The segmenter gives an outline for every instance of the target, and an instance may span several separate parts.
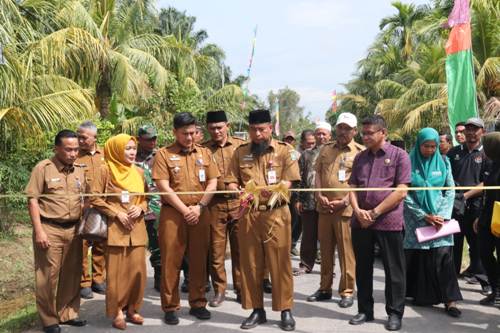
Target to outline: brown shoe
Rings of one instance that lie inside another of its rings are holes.
[[[127,313],[127,321],[128,321],[134,324],[139,325],[143,325],[144,321],[144,318],[139,314],[138,313],[130,314]]]
[[[218,307],[224,302],[225,298],[225,293],[216,293],[212,299],[209,303],[209,306],[212,307]]]
[[[121,330],[125,330],[127,326],[126,322],[124,318],[115,318],[113,321],[112,326],[117,329]]]

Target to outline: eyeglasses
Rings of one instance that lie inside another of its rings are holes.
[[[456,134],[464,133],[466,131],[464,130],[456,130],[455,133]]]

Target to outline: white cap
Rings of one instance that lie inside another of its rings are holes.
[[[357,126],[357,119],[355,115],[351,113],[347,112],[340,114],[337,120],[336,125],[343,124],[341,123],[346,124],[352,128],[356,128]]]
[[[328,122],[322,121],[318,121],[316,124],[315,130],[316,129],[325,129],[329,131],[330,133],[332,130],[331,126]]]

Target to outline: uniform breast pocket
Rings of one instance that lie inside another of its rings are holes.
[[[169,181],[172,186],[175,186],[181,183],[183,175],[185,171],[183,167],[178,163],[175,163],[175,161],[168,161],[167,164],[169,175]]]
[[[247,164],[242,164],[244,165],[240,165],[240,174],[241,180],[245,183],[254,178],[253,174],[254,170],[253,165]]]
[[[396,168],[395,164],[384,164],[381,168],[381,178],[384,179],[391,179],[395,177],[396,173]]]
[[[48,180],[47,182],[46,180],[47,188],[47,192],[50,193],[61,193],[64,189],[64,184],[60,181]]]

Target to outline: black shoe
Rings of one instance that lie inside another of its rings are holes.
[[[479,301],[480,305],[488,306],[492,306],[494,304],[495,300],[495,293],[493,293],[484,298]]]
[[[364,322],[369,322],[374,320],[374,317],[372,316],[367,316],[367,315],[363,313],[359,313],[353,317],[349,322],[349,324],[354,325],[358,325],[366,323]]]
[[[281,320],[279,325],[282,330],[287,331],[291,331],[295,330],[295,321],[290,310],[285,310],[281,312]]]
[[[86,288],[81,288],[80,293],[81,298],[86,299],[93,299],[94,296],[93,295],[92,289],[89,287],[84,287]]]
[[[254,309],[253,311],[247,319],[241,324],[240,328],[243,329],[250,329],[255,327],[259,325],[259,324],[263,324],[267,322],[265,310],[263,309]]]
[[[264,293],[271,294],[272,292],[272,284],[270,280],[268,279],[264,279],[263,282],[263,289]]]
[[[154,289],[159,292],[160,292],[161,286],[161,267],[154,267]]]
[[[344,308],[348,308],[352,306],[353,304],[353,297],[351,296],[342,296],[340,301],[339,302],[339,307]]]
[[[65,322],[61,322],[60,324],[62,325],[66,325],[78,327],[82,327],[87,325],[87,321],[83,319],[75,318],[76,319],[72,319]]]
[[[93,292],[103,295],[107,294],[106,293],[106,284],[104,283],[96,284],[98,283],[93,283],[91,288]]]
[[[60,333],[61,331],[60,326],[58,325],[53,325],[45,327],[44,326],[43,331],[45,333]]]
[[[181,292],[186,293],[188,293],[189,289],[189,280],[185,279],[184,280],[181,286]]]
[[[482,284],[481,287],[482,289],[480,293],[484,296],[487,296],[493,293],[491,286],[488,284]]]
[[[211,313],[204,307],[199,307],[197,308],[191,308],[189,312],[189,314],[194,316],[198,319],[203,320],[207,320],[211,318]]]
[[[445,311],[447,314],[448,315],[455,318],[459,318],[461,316],[461,312],[456,306],[448,307],[446,304],[445,307]]]
[[[400,330],[402,325],[402,321],[400,317],[398,315],[394,314],[390,314],[388,319],[385,325],[386,330],[391,331],[396,331]]]
[[[178,325],[179,323],[179,319],[177,315],[176,311],[169,311],[164,313],[164,320],[166,324],[171,325]]]
[[[317,290],[316,292],[311,295],[307,297],[307,301],[310,302],[322,301],[329,300],[332,298],[332,294],[333,293],[320,290]]]

